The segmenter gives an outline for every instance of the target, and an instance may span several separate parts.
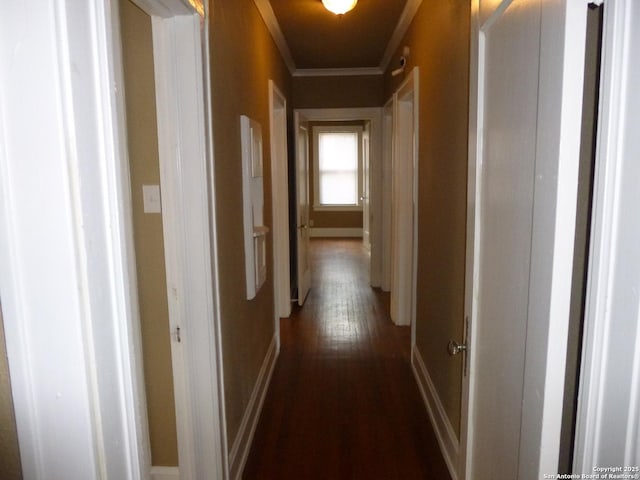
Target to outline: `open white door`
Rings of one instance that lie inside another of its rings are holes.
[[[415,290],[417,251],[417,162],[418,102],[418,72],[416,67],[395,95],[395,108],[396,120],[394,126],[394,149],[392,167],[392,241],[390,315],[396,325],[414,325],[413,319],[415,308]]]
[[[270,129],[271,151],[272,194],[273,242],[274,271],[275,331],[279,333],[279,319],[289,317],[291,313],[290,279],[289,218],[289,203],[288,195],[289,191],[288,174],[287,141],[287,112],[286,99],[273,81],[269,80]]]
[[[460,477],[476,480],[501,478],[534,479],[557,472],[570,290],[578,164],[586,2],[542,2],[538,0],[508,0],[500,2],[476,0],[472,8],[468,244],[467,273],[466,313],[470,315],[470,381],[463,380],[463,392],[469,391],[469,399],[463,398]],[[449,348],[454,355],[463,349]]]
[[[477,413],[474,424],[472,463],[472,479],[518,478],[518,448],[520,439],[530,267],[537,116],[537,97],[539,62],[540,8],[536,1],[516,0],[504,12],[499,12],[484,29],[485,54],[481,66],[485,73],[484,90],[478,94],[486,98],[485,109],[480,120],[484,133],[483,161],[479,171],[478,214],[478,261],[475,368],[476,392],[474,409]],[[495,134],[504,130],[504,136]]]
[[[302,121],[298,113],[296,112],[295,120],[296,136],[296,187],[297,193],[296,200],[297,251],[298,304],[303,305],[309,291],[311,282],[311,275],[309,255],[309,240],[310,236],[309,219],[309,133],[306,121]]]

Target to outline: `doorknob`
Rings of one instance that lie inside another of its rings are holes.
[[[301,225],[297,228],[300,229],[308,229],[308,227],[305,223],[304,225]]]
[[[467,350],[467,346],[463,344],[459,344],[458,342],[454,340],[450,340],[448,344],[448,351],[449,355],[454,356],[462,352]]]

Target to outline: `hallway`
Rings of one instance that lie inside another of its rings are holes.
[[[388,318],[389,295],[369,287],[366,255],[359,239],[315,240],[311,242],[312,287],[304,307],[295,309],[291,318],[281,320],[281,350],[268,391],[244,473],[244,479],[447,479],[449,475],[410,367],[410,327],[395,327]]]

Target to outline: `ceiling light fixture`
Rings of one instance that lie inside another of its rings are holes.
[[[335,14],[340,15],[350,11],[356,6],[358,0],[322,0],[324,7]]]

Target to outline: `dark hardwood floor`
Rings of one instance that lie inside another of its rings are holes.
[[[244,479],[403,479],[450,479],[410,367],[410,327],[395,327],[389,318],[389,295],[368,286],[368,268],[361,240],[312,240],[312,287],[304,307],[295,309],[291,318],[281,320],[281,349],[244,472]]]

